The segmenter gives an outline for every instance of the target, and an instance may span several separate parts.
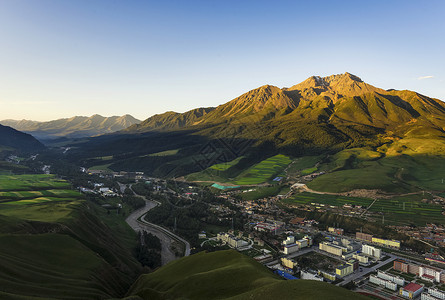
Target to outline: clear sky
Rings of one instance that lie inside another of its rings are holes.
[[[347,71],[380,88],[410,89],[445,101],[445,0],[416,1],[378,1],[243,1],[237,0],[171,1],[15,0],[0,0],[0,119],[18,119],[47,120],[78,115],[100,114],[105,116],[129,114],[141,119],[170,110],[182,112],[197,107],[217,106],[261,85],[270,84],[282,87],[294,85],[313,75],[327,76]]]

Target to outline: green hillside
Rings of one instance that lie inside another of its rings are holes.
[[[50,175],[0,175],[0,249],[0,264],[2,268],[0,275],[0,299],[18,299],[32,297],[36,299],[103,299],[123,296],[140,272],[141,267],[131,254],[131,249],[127,248],[128,241],[120,238],[124,233],[127,239],[131,237],[136,241],[136,234],[131,230],[127,231],[126,224],[104,218],[113,227],[112,231],[98,216],[105,214],[104,209],[85,201],[79,193],[69,189],[69,184]]]
[[[303,280],[285,281],[275,275],[266,268],[252,259],[233,250],[228,250],[209,253],[203,252],[172,262],[151,274],[143,275],[139,278],[130,290],[127,296],[138,296],[144,299],[176,299],[180,298],[191,299],[324,299],[367,299],[367,298],[349,291],[329,284]]]

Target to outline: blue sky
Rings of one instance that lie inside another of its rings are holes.
[[[328,75],[349,72],[378,87],[413,90],[445,101],[445,1],[266,1],[116,1],[0,0],[0,119],[20,119],[47,120],[76,115],[91,115],[97,113],[105,116],[131,114],[141,119],[170,110],[182,112],[196,107],[220,105],[260,85],[269,84],[281,87],[294,85],[313,75]]]

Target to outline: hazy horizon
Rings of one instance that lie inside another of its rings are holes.
[[[315,3],[284,1],[272,4],[266,1],[229,1],[218,3],[203,1],[156,3],[137,1],[127,2],[89,1],[61,2],[44,0],[40,1],[4,1],[0,3],[0,23],[2,30],[0,84],[1,121],[5,119],[46,121],[79,115],[86,116],[97,114],[108,116],[129,114],[136,118],[143,120],[153,115],[169,111],[183,112],[194,108],[220,105],[250,90],[266,84],[284,87],[298,83],[313,75],[325,76],[349,72],[362,78],[365,82],[384,89],[407,89],[445,101],[445,69],[443,55],[445,51],[445,28],[442,16],[445,6],[443,1],[414,2],[406,1],[357,3],[352,1],[337,3],[322,0]]]

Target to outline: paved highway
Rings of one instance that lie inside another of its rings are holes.
[[[352,274],[345,277],[343,281],[335,285],[344,285],[350,282],[359,278],[365,277],[366,275],[375,271],[379,268],[386,264],[395,260],[399,257],[396,256],[391,254],[386,254],[391,257],[390,258],[370,268],[364,267],[360,267],[358,268],[363,270],[362,272],[358,271],[356,271]]]
[[[158,237],[161,241],[162,248],[161,253],[162,261],[162,265],[164,265],[171,261],[177,259],[175,252],[171,249],[174,242],[179,242],[185,245],[184,255],[189,257],[190,253],[190,243],[166,229],[162,227],[155,224],[150,223],[144,220],[143,216],[150,210],[160,204],[159,202],[146,199],[146,198],[139,195],[135,194],[136,196],[140,197],[144,200],[146,204],[145,206],[134,211],[126,218],[126,222],[128,223],[131,228],[137,232],[144,230],[153,234]],[[141,221],[137,220],[141,217]]]

